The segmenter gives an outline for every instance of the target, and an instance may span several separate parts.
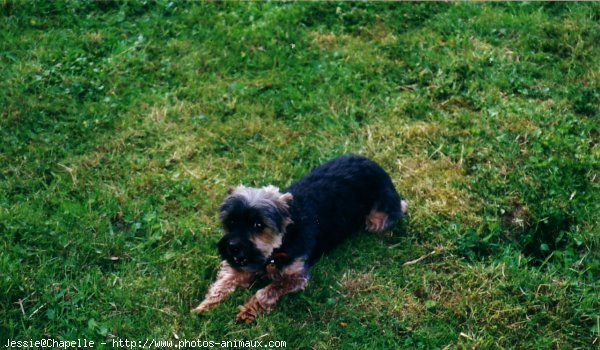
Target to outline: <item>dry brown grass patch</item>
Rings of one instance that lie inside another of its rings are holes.
[[[459,214],[468,221],[476,223],[481,220],[474,215],[480,205],[472,196],[468,186],[462,165],[444,156],[438,159],[418,158],[398,159],[397,163],[400,176],[399,180],[400,188],[406,189],[407,197],[413,199],[413,210],[411,214],[414,220],[418,222],[433,213],[450,218],[454,218]]]

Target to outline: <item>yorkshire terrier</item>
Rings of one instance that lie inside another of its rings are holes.
[[[229,189],[229,194],[219,208],[219,217],[225,232],[218,244],[218,249],[223,260],[215,282],[209,289],[204,300],[191,312],[199,314],[214,307],[238,286],[248,287],[256,277],[266,277],[272,282],[261,289],[238,309],[237,321],[253,322],[257,316],[271,310],[282,295],[306,288],[309,277],[309,269],[322,255],[335,247],[351,235],[364,229],[368,231],[379,232],[392,228],[407,211],[407,203],[396,191],[389,176],[378,164],[367,158],[356,155],[344,155],[315,168],[309,174],[281,192],[276,186],[257,188],[241,186]]]

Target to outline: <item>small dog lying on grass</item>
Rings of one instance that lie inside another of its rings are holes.
[[[253,322],[259,314],[270,311],[281,296],[304,288],[309,278],[309,269],[321,255],[329,251],[353,234],[363,229],[378,232],[392,228],[406,212],[407,204],[396,191],[388,174],[376,163],[364,157],[355,155],[344,155],[320,166],[282,192],[276,187],[251,188],[240,186],[230,189],[229,194],[219,208],[219,214],[225,233],[217,245],[223,261],[215,283],[211,286],[202,303],[193,309],[191,313],[201,313],[214,307],[238,286],[248,287],[254,278],[263,276],[271,280],[270,284],[260,290],[243,305],[238,308],[237,321]]]

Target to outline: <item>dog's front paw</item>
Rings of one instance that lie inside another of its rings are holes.
[[[209,310],[215,306],[217,304],[214,304],[208,303],[204,301],[195,308],[190,311],[191,314],[200,314]]]
[[[242,322],[251,323],[255,321],[258,315],[262,314],[266,311],[264,307],[262,307],[254,295],[247,303],[238,307],[239,311],[236,317],[236,322]]]
[[[249,324],[255,321],[255,320],[258,315],[258,314],[255,310],[249,309],[242,305],[238,307],[239,311],[236,317],[236,321],[239,322],[245,322]]]

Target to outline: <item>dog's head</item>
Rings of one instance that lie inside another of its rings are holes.
[[[287,225],[291,223],[290,214],[288,209],[293,197],[291,193],[281,193],[277,187],[269,186],[258,188],[250,188],[242,186],[229,189],[229,194],[219,208],[219,217],[225,232],[218,244],[219,254],[234,268],[247,271],[257,271],[262,269],[272,252],[281,245]]]

